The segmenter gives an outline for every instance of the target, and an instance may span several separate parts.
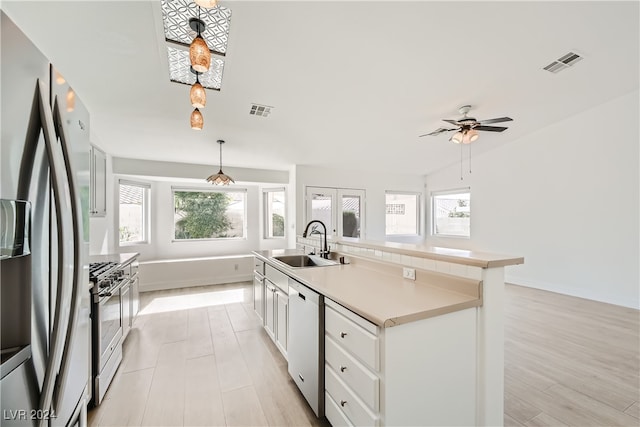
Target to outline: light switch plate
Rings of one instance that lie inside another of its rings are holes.
[[[416,269],[403,267],[403,278],[412,280],[416,280],[416,275],[415,270]]]

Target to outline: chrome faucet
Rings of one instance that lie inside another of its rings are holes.
[[[316,230],[317,226],[312,228],[311,234],[316,233],[320,234],[324,234],[323,245],[325,247],[320,252],[321,257],[327,259],[330,253],[328,249],[327,242],[327,231],[326,227],[324,223],[318,220],[312,220],[307,224],[303,233],[301,237],[307,237],[308,230],[312,223],[316,223],[320,224],[325,232],[323,233]]]

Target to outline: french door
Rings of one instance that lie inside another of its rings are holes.
[[[319,187],[306,187],[306,201],[305,224],[312,220],[321,220],[326,226],[328,235],[335,238],[365,238],[365,190]]]

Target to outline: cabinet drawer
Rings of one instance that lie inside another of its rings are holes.
[[[373,373],[345,351],[329,336],[325,336],[325,360],[329,368],[350,387],[352,391],[360,397],[367,406],[375,412],[379,411],[379,378]]]
[[[262,275],[264,275],[265,269],[265,265],[264,261],[261,260],[256,257],[254,257],[254,271]]]
[[[326,391],[325,394],[325,415],[333,427],[353,427],[353,425],[342,411],[339,406],[331,397]]]
[[[337,403],[340,409],[355,426],[377,426],[379,421],[378,416],[371,412],[366,406],[337,376],[330,367],[325,366],[325,388],[330,397]]]
[[[286,293],[288,293],[288,284],[289,276],[283,273],[278,270],[267,264],[265,266],[265,276],[275,285],[279,288]]]
[[[325,328],[326,334],[330,335],[335,341],[339,345],[355,356],[375,371],[379,371],[379,361],[378,338],[355,323],[328,306],[325,306]]]

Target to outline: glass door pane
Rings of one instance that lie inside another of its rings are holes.
[[[335,232],[332,219],[333,205],[333,196],[323,194],[313,193],[310,200],[311,204],[311,210],[310,208],[311,216],[309,220],[319,220],[323,222],[327,228],[327,232],[331,234],[331,229]]]
[[[361,200],[360,196],[352,195],[342,195],[342,237],[360,238],[361,204]]]

